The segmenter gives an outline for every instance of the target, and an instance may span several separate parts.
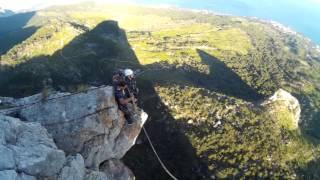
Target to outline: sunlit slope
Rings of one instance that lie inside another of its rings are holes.
[[[290,127],[293,120],[290,112],[283,110],[276,109],[276,115],[271,114],[265,109],[258,108],[252,104],[239,99],[229,97],[222,94],[211,92],[201,88],[197,88],[176,86],[166,87],[156,87],[157,91],[164,102],[169,108],[171,113],[183,129],[196,149],[198,155],[208,163],[209,171],[213,172],[219,178],[241,177],[252,178],[256,177],[263,178],[271,177],[276,178],[294,178],[298,168],[304,168],[317,157],[318,148],[299,135],[299,133]],[[174,98],[169,95],[175,94]],[[313,173],[310,170],[309,175]]]
[[[151,109],[149,113],[157,122],[159,114],[168,131],[181,132],[188,138],[200,159],[206,163],[208,172],[220,178],[254,178],[258,177],[293,178],[300,172],[312,176],[319,165],[317,161],[319,157],[320,97],[320,54],[311,42],[301,36],[284,32],[267,23],[253,19],[215,15],[170,8],[156,8],[121,5],[96,5],[88,3],[77,5],[51,8],[36,12],[26,23],[25,27],[37,27],[36,31],[22,42],[17,44],[1,55],[0,94],[6,96],[12,95],[19,96],[35,93],[43,89],[42,81],[49,78],[53,79],[53,87],[60,90],[74,90],[83,89],[90,84],[103,84],[110,83],[112,69],[130,67],[143,70],[138,79],[142,92],[149,92],[152,87],[145,85],[151,82],[156,85],[156,94],[143,94],[142,104],[150,103],[146,96],[159,97],[166,109]],[[301,132],[286,125],[291,121],[287,111],[280,111],[276,117],[257,106],[265,98],[280,88],[287,90],[300,100],[302,111]],[[139,162],[135,173],[156,174],[152,168],[145,171],[148,164]],[[166,155],[166,144],[158,143],[162,155]],[[171,168],[176,165],[175,159],[165,159]],[[176,170],[178,174],[195,174],[200,172],[187,172]],[[108,20],[117,20],[118,26],[114,22],[101,25]],[[167,116],[173,116],[174,126],[169,122]],[[175,138],[167,137],[162,143]],[[154,106],[156,101],[152,101],[150,106]],[[136,153],[141,154],[139,148]],[[155,137],[161,137],[157,133]]]
[[[30,20],[29,26],[40,24],[39,21],[43,19],[50,19],[50,26],[41,28],[24,43],[29,44],[35,43],[40,46],[46,46],[37,50],[31,50],[28,48],[30,52],[21,51],[21,55],[14,56],[15,62],[22,58],[26,59],[41,54],[51,54],[56,50],[63,47],[70,39],[81,33],[82,29],[72,29],[69,23],[79,24],[90,29],[94,28],[98,23],[104,20],[110,19],[118,21],[120,27],[126,30],[128,40],[142,64],[151,64],[155,62],[168,62],[171,64],[187,64],[197,69],[202,72],[208,71],[204,63],[200,62],[196,49],[201,49],[213,55],[223,61],[231,68],[235,70],[248,84],[264,94],[270,94],[279,86],[285,86],[287,82],[294,83],[298,81],[308,85],[309,91],[311,83],[307,78],[311,80],[319,77],[316,72],[319,67],[318,63],[308,57],[311,53],[303,45],[306,41],[279,32],[275,29],[267,25],[242,18],[238,18],[219,16],[215,16],[182,10],[149,8],[144,8],[132,6],[98,5],[88,4],[70,7],[58,7],[39,12]],[[48,32],[50,37],[42,37],[43,32]],[[17,51],[18,47],[14,47],[11,52]],[[7,56],[0,59],[9,59],[11,55]],[[56,26],[60,29],[55,30]],[[6,63],[7,60],[1,60]],[[60,36],[65,33],[64,37]],[[63,23],[54,21],[62,21]],[[312,65],[310,67],[309,60]]]
[[[63,48],[67,44],[74,38],[83,32],[83,30],[72,26],[71,24],[57,21],[51,21],[50,24],[47,24],[41,27],[30,37],[22,43],[17,45],[6,53],[5,55],[1,56],[1,60],[4,65],[16,65],[20,63],[28,61],[28,60],[38,56],[48,56],[52,55],[58,50]]]

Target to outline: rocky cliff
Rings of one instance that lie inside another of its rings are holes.
[[[288,92],[282,89],[280,89],[274,93],[271,97],[262,104],[264,106],[277,118],[279,123],[283,126],[291,130],[298,129],[300,120],[301,109],[300,104],[297,98],[292,95]]]
[[[57,179],[133,179],[134,175],[120,160],[124,155],[135,143],[135,141],[143,125],[147,118],[147,114],[140,110],[135,116],[135,124],[128,126],[114,99],[112,87],[108,87],[91,88],[83,92],[73,94],[55,92],[48,96],[40,94],[19,99],[7,98],[0,98],[3,109],[0,112],[0,179],[44,179],[46,178]]]

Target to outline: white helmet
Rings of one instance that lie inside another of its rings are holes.
[[[125,69],[124,72],[125,76],[133,76],[134,74],[134,72],[130,69]]]

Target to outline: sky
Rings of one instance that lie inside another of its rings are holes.
[[[89,0],[0,0],[0,7],[16,11],[30,9],[34,8],[39,9],[52,5],[70,4],[80,2],[87,1]],[[206,8],[210,2],[219,4],[220,3],[228,4],[228,1],[232,1],[232,6],[239,6],[239,8],[243,8],[247,4],[258,4],[258,3],[251,3],[254,1],[259,2],[259,6],[262,4],[267,7],[272,5],[275,2],[271,0],[193,0],[192,6],[196,5],[195,8],[199,8],[206,9]],[[159,4],[164,5],[185,6],[185,2],[189,2],[191,1],[179,0],[94,0],[92,1],[103,2],[126,3],[134,3],[151,4],[155,5]],[[310,7],[317,6],[320,8],[320,0],[278,0],[277,3],[286,3],[295,4],[298,6],[302,4],[306,7]]]
[[[0,7],[4,8],[5,9],[9,9],[15,11],[27,10],[32,9],[39,9],[53,5],[59,5],[68,4],[77,3],[85,1],[90,1],[88,0],[0,0]],[[134,0],[89,0],[92,1],[101,2],[128,3],[132,3],[136,1]]]

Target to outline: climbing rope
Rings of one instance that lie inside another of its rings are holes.
[[[145,128],[143,127],[145,126],[142,127],[145,134],[152,149],[158,160],[162,167],[165,171],[172,179],[177,180],[179,179],[175,177],[167,168],[160,158],[154,147],[150,138]]]

